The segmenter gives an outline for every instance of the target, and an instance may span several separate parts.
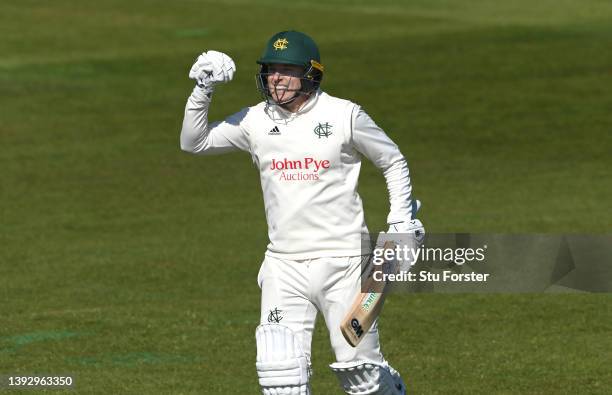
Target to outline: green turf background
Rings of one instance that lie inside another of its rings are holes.
[[[51,1],[1,0],[0,13],[0,374],[62,373],[75,375],[77,393],[164,393],[257,394],[254,333],[258,320],[259,291],[255,279],[267,239],[258,175],[245,153],[200,159],[180,152],[178,138],[185,101],[193,85],[186,74],[198,53],[211,48],[229,53],[239,68],[234,81],[216,91],[210,117],[217,119],[259,100],[254,84],[255,61],[271,33],[289,28],[307,31],[320,45],[326,70],[324,90],[360,103],[399,145],[409,160],[415,195],[424,202],[421,218],[431,232],[610,233],[612,226],[610,167],[612,142],[612,2],[604,0],[518,0],[505,2],[480,0],[354,1]],[[568,294],[564,295],[393,295],[381,319],[383,351],[406,378],[412,394],[605,394],[611,388],[612,312],[610,295]],[[383,178],[372,165],[363,164],[360,188],[371,230],[383,229],[388,206]],[[333,361],[322,319],[315,334],[313,387],[317,395],[340,392],[327,364]]]

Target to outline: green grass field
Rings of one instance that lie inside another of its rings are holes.
[[[612,226],[610,169],[612,165],[612,2],[603,0],[429,1],[174,1],[52,1],[3,0],[0,4],[0,318],[0,374],[70,374],[76,377],[76,393],[124,394],[257,394],[254,330],[258,323],[259,293],[255,278],[268,240],[258,175],[246,153],[200,159],[180,152],[178,140],[184,105],[194,83],[186,78],[194,58],[203,50],[216,49],[231,54],[239,68],[234,81],[216,91],[210,117],[217,119],[260,100],[255,89],[256,60],[270,34],[288,28],[306,31],[319,42],[326,70],[324,91],[359,102],[399,145],[409,160],[415,194],[424,204],[421,217],[430,232],[565,233],[610,233]],[[415,394],[605,394],[612,388],[612,306],[609,294],[448,295],[412,294],[390,296],[381,319],[382,349]],[[388,209],[384,179],[372,165],[364,164],[359,186],[371,230],[382,230]],[[316,394],[339,394],[335,378],[326,365],[334,361],[324,324],[320,319],[313,344],[314,366],[313,388]]]

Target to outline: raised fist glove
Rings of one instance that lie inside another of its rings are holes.
[[[236,67],[234,61],[226,54],[216,51],[211,50],[203,53],[197,58],[190,71],[189,78],[196,80],[197,85],[211,92],[215,85],[219,83],[226,83],[232,80]]]

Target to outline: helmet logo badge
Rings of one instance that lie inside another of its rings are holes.
[[[288,41],[286,38],[279,38],[273,43],[273,47],[276,51],[280,50],[284,50],[287,49]]]

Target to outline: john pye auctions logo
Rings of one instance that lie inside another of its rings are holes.
[[[331,167],[330,161],[325,159],[321,160],[311,157],[307,157],[297,160],[292,160],[284,157],[282,160],[272,159],[270,166],[270,170],[277,170],[281,171],[279,178],[280,180],[291,181],[305,181],[318,180],[321,172]],[[309,172],[289,172],[286,170],[305,170]]]
[[[311,169],[314,171],[318,171],[323,168],[327,170],[330,166],[329,160],[318,160],[311,157],[307,157],[302,160],[289,160],[285,158],[281,161],[272,158],[271,169],[274,170],[299,169]]]

